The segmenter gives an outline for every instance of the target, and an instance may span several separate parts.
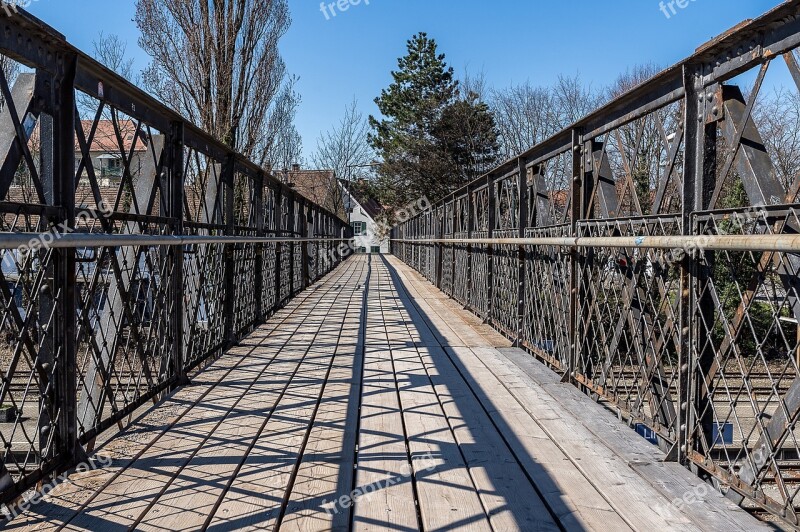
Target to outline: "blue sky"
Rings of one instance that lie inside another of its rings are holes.
[[[306,156],[315,148],[317,135],[338,121],[348,103],[355,97],[366,114],[377,112],[373,100],[391,81],[390,73],[405,50],[406,39],[422,30],[434,37],[456,71],[483,72],[490,86],[501,87],[529,80],[535,84],[550,85],[560,73],[577,74],[596,87],[606,86],[631,65],[652,62],[665,67],[682,59],[706,41],[747,18],[754,18],[781,3],[777,0],[694,0],[667,19],[656,0],[371,0],[335,15],[321,13],[319,0],[288,0],[294,24],[280,45],[290,73],[299,77],[298,89],[304,98],[297,118]],[[135,58],[137,69],[145,66],[149,59],[137,46],[138,31],[133,21],[135,0],[34,0],[28,10],[62,33],[76,46],[90,53],[99,32],[116,33],[129,42],[129,53]]]

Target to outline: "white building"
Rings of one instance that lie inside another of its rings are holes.
[[[383,206],[374,199],[363,193],[363,187],[359,187],[357,183],[349,183],[341,179],[340,183],[344,197],[344,203],[349,213],[349,220],[354,232],[356,245],[359,252],[389,254],[389,238],[388,231],[381,231],[380,226],[376,221],[384,210]]]

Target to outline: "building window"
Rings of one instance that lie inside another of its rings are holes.
[[[118,158],[112,155],[105,155],[100,157],[100,171],[101,177],[121,177],[122,171],[122,161]]]
[[[362,236],[366,234],[366,222],[356,221],[351,223],[353,230],[354,236]]]

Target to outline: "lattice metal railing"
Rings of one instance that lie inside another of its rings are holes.
[[[800,133],[791,107],[800,97],[800,1],[793,0],[701,47],[695,55],[625,93],[580,121],[440,201],[429,211],[400,225],[393,233],[393,252],[445,291],[627,421],[666,453],[667,459],[682,462],[742,505],[774,514],[793,527],[800,527],[800,446],[796,427],[800,418],[800,214],[800,168],[792,142]]]
[[[541,358],[560,371],[567,371],[572,350],[571,343],[569,311],[571,298],[569,296],[572,264],[570,258],[570,250],[564,247],[548,245],[532,245],[526,247],[525,273],[524,284],[526,288],[523,306],[523,320],[521,344],[534,352]],[[531,238],[565,237],[570,233],[570,226],[563,225],[547,228],[526,230],[526,237]]]
[[[0,53],[23,66],[22,74],[11,80],[0,70],[0,371],[0,454],[0,502],[8,502],[41,481],[75,464],[104,430],[126,424],[135,410],[186,380],[187,372],[234,344],[288,300],[338,264],[335,251],[348,232],[347,223],[301,195],[67,43],[59,34],[21,11],[0,16]]]

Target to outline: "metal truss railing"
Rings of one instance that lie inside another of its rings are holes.
[[[62,36],[21,10],[0,18],[0,54],[22,65],[22,72],[13,83],[0,72],[0,344],[0,502],[7,502],[78,462],[107,428],[124,427],[136,410],[187,380],[187,373],[235,343],[294,296],[337,265],[342,239],[351,236],[346,223],[182,118],[156,100],[68,44]],[[117,161],[118,175],[109,175],[101,166],[109,157]]]
[[[681,462],[747,508],[776,515],[793,527],[800,526],[800,315],[800,179],[791,172],[760,129],[776,116],[769,109],[759,114],[766,74],[780,68],[793,88],[776,93],[779,105],[799,96],[800,74],[796,49],[800,46],[800,1],[793,0],[703,46],[693,56],[626,93],[573,125],[449,196],[392,231],[393,253],[562,375],[565,379],[608,406],[664,450],[668,460]]]

